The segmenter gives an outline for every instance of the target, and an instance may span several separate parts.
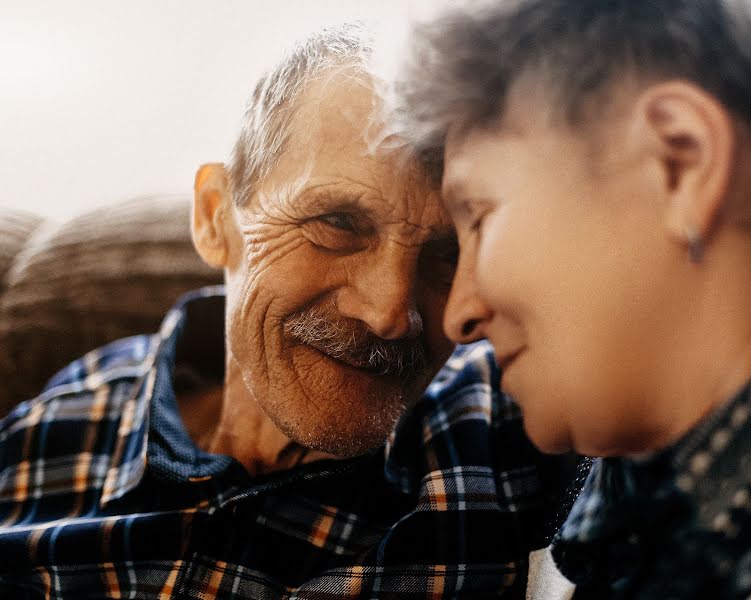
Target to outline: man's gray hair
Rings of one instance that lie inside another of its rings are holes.
[[[310,83],[321,75],[335,69],[353,69],[353,77],[362,74],[365,78],[369,77],[369,60],[372,50],[372,39],[363,24],[352,23],[322,30],[312,35],[291,49],[275,67],[261,77],[254,89],[245,114],[241,132],[235,144],[228,168],[230,187],[236,204],[243,205],[251,198],[258,182],[268,175],[288,144],[289,131],[300,98]]]
[[[606,107],[615,83],[629,77],[638,83],[678,78],[692,81],[717,98],[738,117],[751,123],[751,0],[498,0],[457,4],[436,17],[413,26],[406,55],[392,85],[390,103],[393,132],[423,152],[441,153],[448,127],[483,127],[499,123],[504,114],[510,89],[524,77],[536,82],[552,117],[574,126],[595,115],[594,107]]]

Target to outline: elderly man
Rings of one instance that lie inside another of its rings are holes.
[[[196,249],[208,263],[225,270],[227,289],[203,289],[181,300],[156,335],[126,339],[92,352],[59,373],[39,397],[18,407],[0,426],[0,589],[2,597],[215,598],[444,598],[523,594],[528,550],[543,545],[559,483],[556,462],[541,458],[524,437],[516,408],[492,387],[497,368],[485,344],[459,349],[424,395],[424,390],[453,349],[440,327],[457,257],[454,233],[428,172],[399,154],[371,148],[367,135],[375,102],[367,66],[368,47],[354,28],[316,35],[298,47],[257,85],[230,165],[208,164],[197,173],[192,227]],[[216,332],[208,338],[196,335],[197,323]]]

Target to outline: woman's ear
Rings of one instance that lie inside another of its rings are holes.
[[[669,234],[680,242],[691,246],[709,236],[728,195],[730,178],[735,160],[736,145],[733,121],[727,109],[714,97],[694,84],[684,81],[670,81],[648,87],[642,94],[637,106],[664,175],[664,197],[668,200],[665,210],[665,221]]]
[[[223,163],[209,163],[201,166],[197,172],[195,180],[195,190],[191,216],[191,224],[192,240],[197,251],[204,261],[209,265],[216,268],[226,267],[228,255],[228,241],[226,236],[225,219],[226,213],[229,207],[230,198],[226,173]]]

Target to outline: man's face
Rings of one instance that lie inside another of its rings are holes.
[[[514,127],[450,133],[446,151],[444,185],[445,199],[457,227],[461,251],[456,279],[446,313],[446,329],[456,342],[487,336],[493,344],[502,370],[502,387],[520,403],[531,440],[546,451],[562,451],[574,447],[583,452],[613,451],[628,443],[636,431],[649,432],[651,419],[650,390],[660,378],[660,339],[667,339],[667,313],[680,305],[679,289],[668,284],[678,259],[674,245],[665,237],[661,202],[662,174],[629,145],[627,130],[616,122],[601,140],[540,122],[543,108],[531,106],[526,119],[523,110]]]
[[[313,84],[302,99],[291,130],[289,147],[245,207],[232,207],[227,275],[227,334],[229,358],[235,363],[248,390],[279,429],[299,444],[344,456],[358,454],[383,442],[406,407],[415,401],[453,348],[442,332],[441,321],[454,270],[457,250],[453,228],[426,176],[414,166],[405,165],[396,158],[370,153],[363,135],[372,113],[373,95],[368,87],[342,77],[325,84]]]

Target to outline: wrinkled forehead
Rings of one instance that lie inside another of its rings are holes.
[[[439,186],[415,160],[393,146],[377,143],[381,130],[377,100],[370,82],[363,76],[355,76],[346,72],[324,74],[310,84],[299,100],[289,131],[288,146],[271,174],[272,183],[288,186],[289,190],[279,198],[294,198],[309,188],[329,188],[334,195],[348,194],[370,212],[381,217],[411,223],[420,228],[445,228],[450,226],[441,204]]]

